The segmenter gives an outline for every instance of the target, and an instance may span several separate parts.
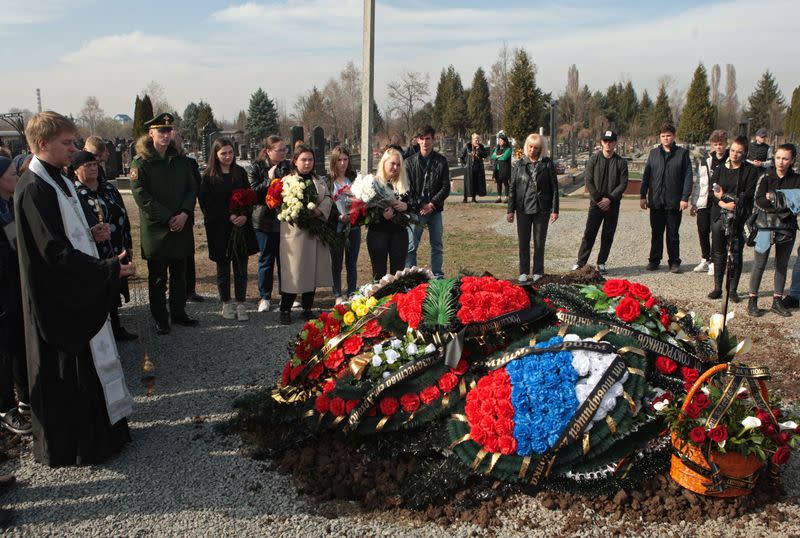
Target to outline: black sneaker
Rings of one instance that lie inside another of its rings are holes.
[[[729,297],[730,301],[737,304],[741,302],[741,298],[738,294],[738,292],[734,290],[730,292]]]
[[[290,325],[292,322],[291,316],[291,312],[281,311],[280,314],[279,320],[280,324],[285,325]]]
[[[757,297],[751,296],[748,299],[748,303],[747,312],[748,316],[753,317],[761,317],[763,313],[758,307],[757,301]]]
[[[651,262],[647,264],[646,269],[646,270],[651,271],[656,271],[659,269],[659,265],[660,264]]]
[[[4,529],[10,527],[14,520],[14,514],[11,510],[5,509],[0,509],[0,528]]]
[[[678,274],[682,272],[680,268],[680,264],[675,263],[677,264],[670,264],[669,266],[669,270],[671,273]]]
[[[30,421],[22,415],[19,412],[16,407],[10,410],[1,416],[0,417],[0,426],[14,433],[22,435],[32,434],[32,426]]]
[[[720,299],[722,295],[722,291],[719,289],[715,289],[706,296],[710,299]]]
[[[782,317],[790,317],[792,314],[784,306],[781,297],[773,297],[773,301],[770,311]]]
[[[188,293],[187,299],[188,301],[193,302],[204,302],[204,297],[194,292],[189,294]]]
[[[124,327],[120,326],[115,330],[113,332],[116,341],[130,341],[138,339],[138,335],[127,331]]]
[[[782,303],[785,309],[795,309],[800,308],[800,301],[797,297],[790,295],[788,295],[782,298]]]

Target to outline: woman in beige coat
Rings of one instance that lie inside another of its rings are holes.
[[[304,319],[310,319],[316,287],[332,287],[331,257],[329,247],[300,227],[281,221],[280,232],[281,294],[280,315],[281,324],[291,324],[291,307],[298,294],[302,294],[301,301]],[[292,162],[292,173],[306,179],[312,179],[317,192],[316,208],[312,210],[314,216],[324,221],[328,219],[332,206],[331,195],[325,181],[314,174],[314,155],[312,150],[304,144],[296,147]]]

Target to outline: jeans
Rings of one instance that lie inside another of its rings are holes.
[[[246,298],[248,257],[243,257],[235,260],[225,259],[226,260],[216,262],[216,274],[219,297],[222,302],[227,302],[231,300],[230,291],[230,284],[231,264],[233,268],[234,292],[237,302],[244,302]]]
[[[699,241],[701,249],[701,257],[709,262],[711,253],[711,242],[710,238],[712,233],[711,226],[711,212],[710,208],[698,208],[696,216]]]
[[[668,258],[669,265],[680,265],[681,261],[680,256],[680,243],[679,230],[682,216],[682,212],[677,209],[659,209],[651,208],[650,213],[651,235],[651,246],[649,260],[651,264],[658,265],[663,257],[664,236],[666,231],[666,238]]]
[[[793,268],[792,272],[791,285],[788,294],[796,298],[800,299],[800,246],[798,249],[797,256]]]
[[[401,229],[390,231],[375,229],[369,229],[367,236],[367,246],[372,269],[372,279],[377,281],[387,274],[387,256],[389,261],[388,274],[392,274],[403,269],[408,249],[409,239],[407,229]]]
[[[417,252],[420,241],[422,237],[424,226],[427,226],[429,233],[429,238],[431,245],[431,265],[432,271],[436,277],[444,277],[442,266],[443,262],[443,219],[441,211],[434,211],[433,213],[425,216],[419,214],[419,222],[411,226],[408,231],[409,237],[408,251],[405,262],[406,269],[417,265]]]
[[[531,274],[544,275],[544,263],[546,236],[549,225],[550,214],[545,211],[533,214],[527,214],[517,210],[516,215],[517,232],[519,244],[519,274]],[[534,249],[533,272],[531,273],[530,251],[531,243],[531,238],[533,238]]]
[[[338,297],[342,295],[341,281],[342,263],[344,258],[347,274],[347,295],[351,295],[357,290],[357,263],[360,249],[361,237],[361,232],[360,227],[352,227],[347,238],[340,243],[338,247],[331,249],[331,259],[333,290],[334,296]]]
[[[272,296],[274,276],[274,265],[277,265],[279,283],[281,274],[279,250],[280,238],[280,232],[265,232],[255,228],[255,235],[259,246],[260,252],[258,260],[258,285],[261,298],[269,300]]]
[[[597,264],[605,264],[609,255],[613,241],[618,221],[620,207],[620,203],[612,203],[608,210],[604,211],[595,205],[590,205],[586,226],[578,254],[577,265],[584,266],[588,261],[598,232],[602,223],[601,244],[597,259]]]

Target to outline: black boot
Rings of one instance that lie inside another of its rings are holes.
[[[749,296],[748,301],[747,314],[751,317],[760,317],[763,313],[759,309],[757,304],[758,298],[755,296]]]
[[[110,313],[110,320],[114,337],[118,341],[129,341],[137,339],[138,335],[128,332],[125,328],[121,326],[118,310],[115,307]]]
[[[778,315],[782,317],[790,317],[792,314],[783,305],[781,297],[773,296],[773,302],[771,307],[771,311]]]
[[[732,269],[730,276],[730,293],[729,297],[731,302],[740,303],[741,299],[737,292],[741,273],[741,268],[735,265]]]
[[[710,292],[707,296],[710,299],[720,299],[722,295],[722,290],[718,288],[716,288]]]

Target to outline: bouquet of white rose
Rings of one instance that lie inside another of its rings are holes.
[[[282,202],[277,219],[305,230],[328,246],[333,247],[338,243],[339,239],[335,231],[327,222],[314,214],[318,194],[313,179],[304,179],[297,174],[283,177],[281,190]]]
[[[394,202],[399,200],[399,196],[392,190],[383,185],[371,174],[358,176],[351,185],[350,190],[357,200],[363,201],[363,205],[357,203],[352,205],[352,211],[358,211],[365,217],[367,222],[375,220],[377,218],[382,218],[380,214]],[[412,221],[412,215],[406,212],[398,212],[396,211],[391,221],[402,226],[408,226]]]

